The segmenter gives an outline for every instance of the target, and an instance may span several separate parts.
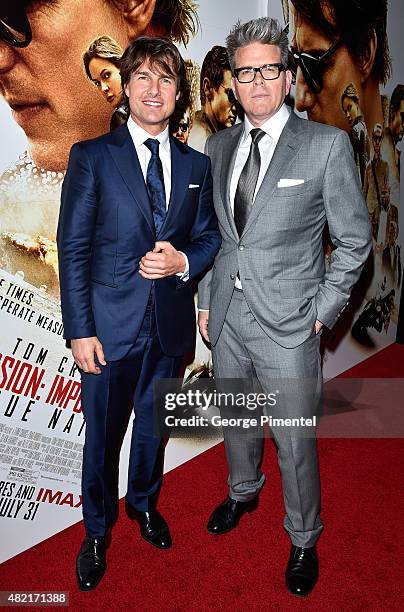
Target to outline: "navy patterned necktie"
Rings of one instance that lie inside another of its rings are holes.
[[[234,219],[239,236],[240,238],[243,232],[252,208],[255,190],[259,174],[261,161],[258,144],[261,139],[265,136],[265,132],[259,128],[255,128],[250,131],[251,138],[252,140],[248,157],[241,173],[237,187],[234,202]]]
[[[157,238],[166,217],[166,201],[163,170],[162,165],[159,155],[159,140],[150,138],[143,143],[151,152],[151,157],[147,169],[146,180],[146,184],[151,204]]]

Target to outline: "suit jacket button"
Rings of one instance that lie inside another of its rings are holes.
[[[235,275],[234,274],[230,274],[231,281],[232,280],[234,280],[235,279]]]
[[[240,251],[243,251],[245,247],[244,245],[240,245],[239,248]]]

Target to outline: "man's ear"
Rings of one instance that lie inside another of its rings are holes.
[[[116,6],[120,9],[127,26],[129,41],[144,34],[146,31],[153,17],[155,10],[156,0],[114,0]]]
[[[287,96],[289,94],[293,78],[292,72],[290,70],[286,70],[285,72],[286,76],[285,81],[285,90]]]
[[[237,80],[233,75],[231,79],[232,89],[233,93],[237,101],[239,101],[238,97],[237,96],[237,85],[238,81]]]
[[[369,77],[372,71],[378,46],[377,35],[374,29],[372,32],[366,47],[361,54],[360,59],[360,69],[362,76],[363,81],[366,81]]]
[[[213,88],[211,84],[209,79],[205,76],[202,83],[203,90],[205,95],[206,100],[212,100],[213,96]]]

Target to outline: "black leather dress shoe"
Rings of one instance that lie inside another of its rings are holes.
[[[305,548],[292,545],[289,559],[286,571],[286,584],[290,593],[297,596],[304,597],[308,595],[314,587],[318,578],[318,559],[315,547]]]
[[[88,591],[94,589],[98,584],[104,575],[106,568],[106,539],[99,537],[95,538],[87,536],[81,546],[76,562],[76,572],[79,588],[83,591]]]
[[[237,526],[244,513],[254,511],[258,505],[258,496],[253,499],[253,500],[246,502],[237,501],[229,497],[213,511],[208,523],[207,529],[210,534],[220,535],[230,531]]]
[[[172,541],[168,526],[165,520],[156,509],[152,509],[143,512],[130,508],[128,511],[129,516],[139,523],[141,535],[149,543],[161,549],[169,549],[172,545]]]

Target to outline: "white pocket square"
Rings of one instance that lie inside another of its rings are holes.
[[[294,186],[302,184],[305,182],[304,179],[280,179],[277,184],[278,188]]]
[[[201,186],[198,184],[189,184],[189,189],[195,188],[199,188]]]

